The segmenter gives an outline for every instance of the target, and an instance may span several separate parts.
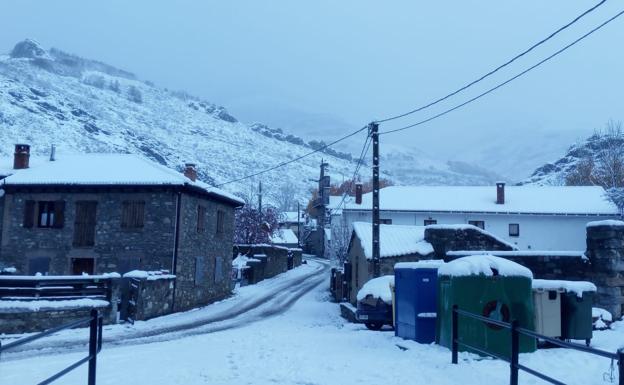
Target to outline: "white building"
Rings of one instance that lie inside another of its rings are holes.
[[[444,224],[472,224],[490,232],[522,249],[547,250],[586,250],[586,223],[591,221],[616,218],[620,217],[620,210],[607,198],[604,188],[593,186],[507,186],[503,183],[499,183],[495,186],[390,186],[380,190],[380,215],[382,224],[419,225]],[[371,222],[372,193],[362,194],[361,203],[357,203],[358,199],[351,199],[342,206],[340,218],[333,218],[332,226],[344,226],[351,229],[351,223],[359,221]]]

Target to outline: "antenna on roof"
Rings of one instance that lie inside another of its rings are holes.
[[[56,160],[55,155],[56,151],[56,147],[53,143],[51,146],[50,159],[48,160],[53,161],[55,161]]]

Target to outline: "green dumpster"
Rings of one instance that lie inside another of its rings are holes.
[[[567,285],[564,286],[565,292],[561,299],[561,330],[562,338],[568,340],[584,340],[589,347],[592,336],[592,308],[596,287],[591,282],[575,282],[567,281]]]
[[[459,309],[505,322],[518,321],[521,327],[534,330],[534,310],[532,298],[532,274],[530,270],[514,262],[489,255],[476,255],[455,260],[441,267],[438,271],[438,293],[436,342],[450,348],[452,337],[452,305],[457,305]],[[510,330],[486,323],[463,315],[458,315],[458,332],[460,341],[499,356],[510,357],[510,349],[511,335]],[[536,350],[536,339],[520,335],[520,352],[532,352]],[[471,351],[460,345],[459,350],[464,351]]]

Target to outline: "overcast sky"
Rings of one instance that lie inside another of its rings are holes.
[[[171,89],[182,89],[222,105],[245,122],[259,121],[304,132],[318,132],[329,140],[377,118],[400,113],[442,95],[486,72],[561,26],[597,2],[580,0],[434,1],[325,0],[307,1],[279,0],[178,1],[138,0],[89,2],[82,0],[0,1],[0,51],[8,52],[16,42],[30,36],[44,45],[102,61],[134,72],[141,78]],[[623,120],[624,16],[548,64],[474,104],[420,128],[384,138],[388,142],[415,146],[439,157],[491,162],[485,153],[501,146],[524,145],[544,134],[547,140],[570,140],[603,125],[609,119]],[[622,1],[610,0],[598,10],[555,39],[484,84],[446,104],[380,129],[384,130],[425,118],[476,94],[523,69],[565,45],[624,8]]]

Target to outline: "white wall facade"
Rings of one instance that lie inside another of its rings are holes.
[[[618,219],[618,216],[560,215],[503,214],[485,213],[455,213],[433,212],[413,212],[385,211],[381,210],[380,219],[391,219],[394,225],[423,225],[426,219],[436,220],[438,224],[467,224],[471,221],[484,221],[485,230],[510,243],[515,245],[522,250],[577,251],[586,249],[586,222],[608,219]],[[354,221],[371,222],[371,211],[343,210],[341,221],[350,227]],[[519,236],[509,236],[509,224],[519,224]]]

